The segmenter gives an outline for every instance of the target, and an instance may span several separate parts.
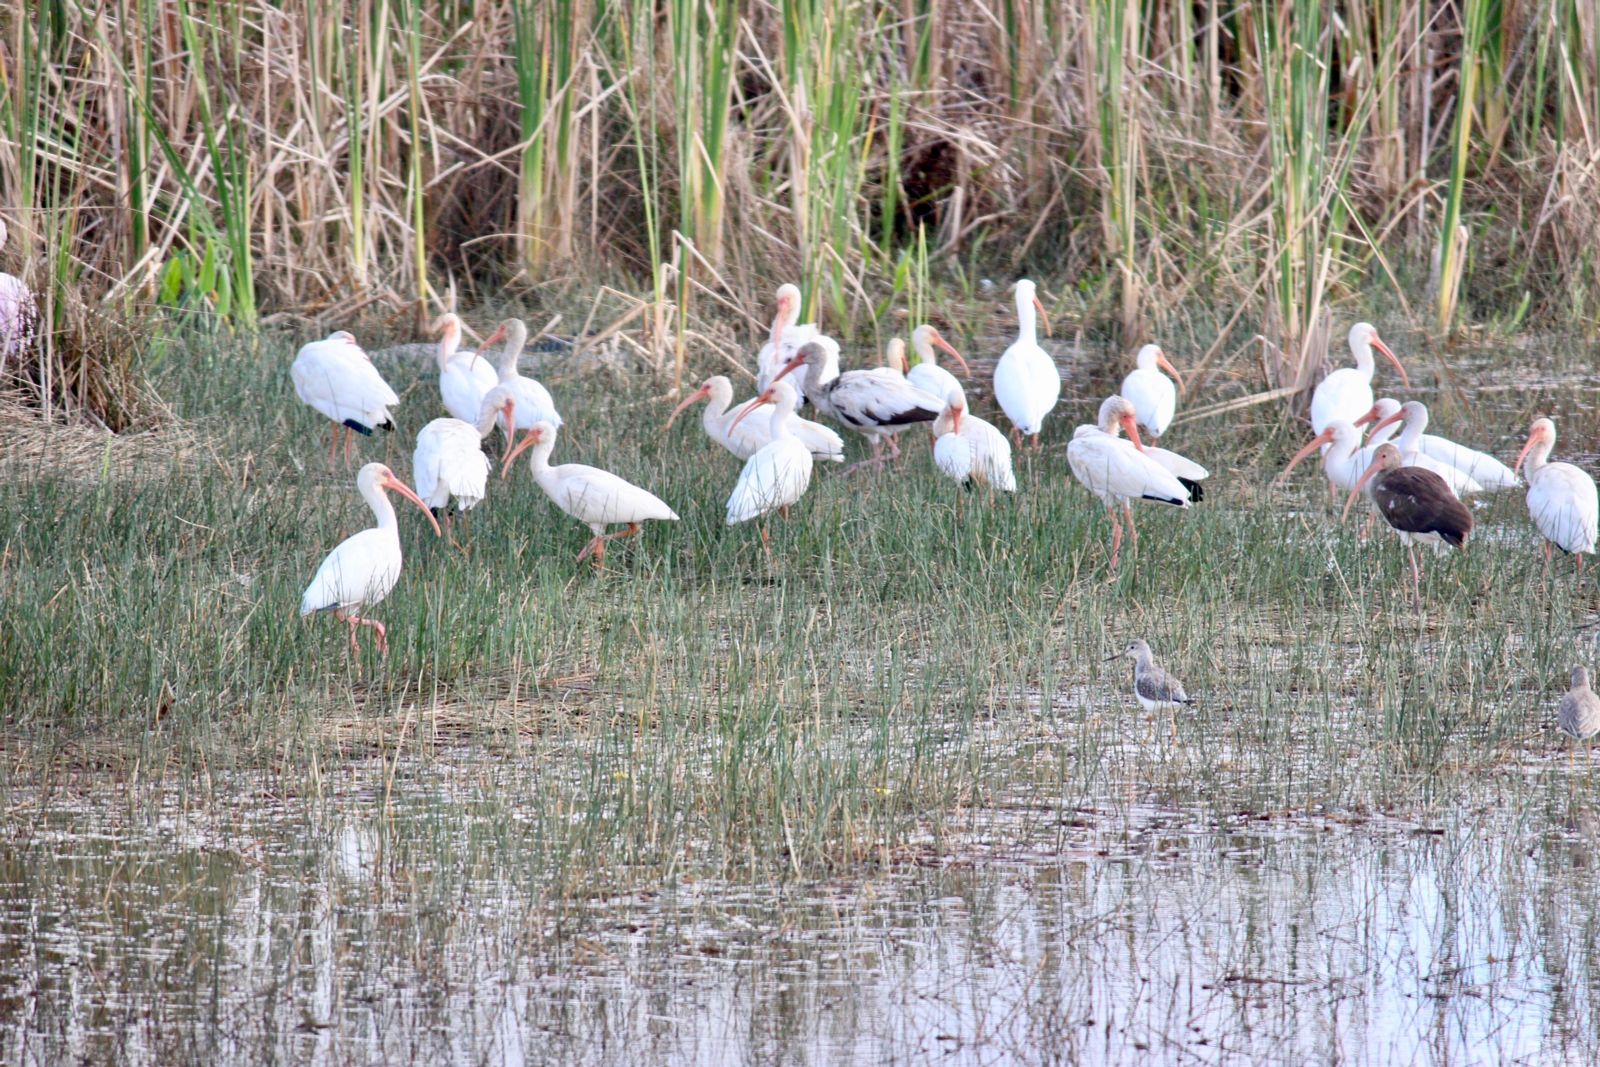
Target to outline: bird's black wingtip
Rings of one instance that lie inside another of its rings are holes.
[[[1188,490],[1191,502],[1198,503],[1204,501],[1204,491],[1202,483],[1198,481],[1179,477],[1178,481]]]
[[[343,421],[343,425],[356,432],[366,436],[372,436],[373,430],[369,427],[352,419],[347,419]]]

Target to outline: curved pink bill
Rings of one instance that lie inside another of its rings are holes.
[[[1409,389],[1409,381],[1407,373],[1395,354],[1380,338],[1375,335],[1372,339],[1372,345],[1390,361],[1399,373],[1405,386]]]
[[[963,376],[971,376],[971,371],[963,356],[958,352],[956,348],[947,341],[940,334],[935,334],[932,340],[933,344],[944,351],[954,359],[960,366]]]
[[[697,402],[709,398],[711,394],[710,385],[703,385],[676,407],[662,429],[663,434],[669,429],[680,414]]]
[[[1326,428],[1318,434],[1292,458],[1279,477],[1286,477],[1298,463],[1313,453],[1322,445],[1333,443],[1333,432],[1331,428]]]
[[[383,484],[386,489],[390,489],[411,501],[423,511],[438,536],[442,536],[442,531],[431,510],[411,488],[391,474],[385,477]]]

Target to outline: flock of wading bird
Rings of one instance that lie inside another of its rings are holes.
[[[1010,437],[969,410],[960,380],[936,362],[941,349],[970,375],[961,354],[929,324],[911,333],[918,362],[907,371],[904,342],[890,342],[887,366],[841,371],[839,344],[812,324],[799,324],[801,293],[793,284],[780,286],[769,338],[756,355],[757,396],[737,406],[729,378],[712,376],[680,404],[665,425],[695,403],[708,401],[701,420],[707,436],[745,463],[725,507],[729,526],[757,519],[768,556],[767,515],[788,513],[808,489],[816,460],[843,462],[844,442],[835,430],[797,414],[801,405],[866,437],[873,456],[848,470],[899,458],[899,435],[916,426],[929,426],[936,466],[955,481],[996,492],[1016,492],[1011,449],[1027,437],[1037,451],[1042,425],[1060,399],[1061,377],[1056,362],[1037,342],[1038,318],[1047,318],[1032,281],[1015,283],[1019,333],[994,366],[993,393],[1011,426]],[[385,493],[390,489],[423,508],[436,532],[484,500],[492,466],[483,444],[498,426],[505,435],[502,479],[525,451],[535,482],[560,509],[589,527],[593,535],[578,557],[602,569],[608,540],[636,536],[645,520],[678,520],[672,508],[652,493],[602,469],[550,462],[562,420],[549,390],[518,370],[528,331],[520,320],[507,320],[485,339],[483,347],[502,346],[494,362],[461,348],[462,323],[453,313],[436,321],[440,397],[450,417],[431,420],[416,436],[412,489],[380,462],[361,467],[356,483],[378,524],[343,541],[322,562],[301,601],[301,615],[330,611],[348,625],[354,652],[360,627],[371,627],[379,652],[386,653],[385,626],[361,613],[386,597],[403,565],[395,512]],[[1548,461],[1556,439],[1551,419],[1537,418],[1514,465],[1427,432],[1428,412],[1422,402],[1373,398],[1374,350],[1389,360],[1409,388],[1403,365],[1370,324],[1357,322],[1347,337],[1355,365],[1334,370],[1315,389],[1309,414],[1315,435],[1283,472],[1318,450],[1332,494],[1347,493],[1341,522],[1363,490],[1380,517],[1409,549],[1415,602],[1421,606],[1417,544],[1463,549],[1474,523],[1462,497],[1520,486],[1518,471],[1526,468],[1528,509],[1544,541],[1547,569],[1553,546],[1581,557],[1595,551],[1600,516],[1594,479],[1574,465]],[[1066,450],[1073,476],[1105,504],[1111,527],[1110,566],[1118,568],[1124,521],[1135,542],[1134,500],[1184,508],[1202,499],[1206,468],[1140,437],[1160,440],[1173,419],[1183,378],[1157,345],[1144,345],[1118,393],[1103,400],[1095,424],[1078,425]],[[391,428],[396,396],[350,333],[340,331],[300,349],[291,371],[297,395],[333,422],[330,463],[336,463],[342,433],[347,466],[353,435]],[[1188,702],[1181,684],[1156,665],[1148,645],[1136,640],[1121,654],[1135,659],[1135,696],[1148,708]],[[1600,732],[1600,706],[1579,667],[1559,722],[1575,736]]]

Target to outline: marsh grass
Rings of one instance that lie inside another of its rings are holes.
[[[0,702],[6,709],[0,791],[13,797],[85,774],[194,783],[230,770],[267,770],[289,791],[318,790],[351,759],[415,760],[463,750],[515,760],[541,781],[516,833],[534,834],[555,896],[661,877],[689,866],[736,878],[811,875],[959,847],[990,810],[1027,796],[1040,826],[1058,810],[1154,803],[1241,810],[1394,813],[1421,818],[1471,797],[1486,774],[1516,790],[1563,789],[1564,760],[1547,721],[1560,678],[1593,647],[1576,628],[1596,610],[1593,584],[1559,559],[1546,589],[1520,496],[1491,500],[1468,553],[1426,562],[1424,615],[1411,611],[1404,552],[1385,535],[1364,546],[1330,523],[1319,482],[1267,483],[1300,432],[1277,422],[1216,424],[1214,490],[1190,513],[1140,513],[1141,542],[1121,575],[1107,574],[1105,514],[1070,478],[1060,448],[1080,404],[1068,400],[1044,452],[1021,459],[1022,493],[995,506],[938,478],[913,432],[903,469],[874,479],[821,471],[792,521],[771,526],[777,565],[769,566],[753,527],[723,527],[723,500],[739,468],[689,424],[655,434],[663,410],[644,393],[565,381],[556,387],[571,424],[554,461],[597,463],[654,490],[683,515],[619,547],[603,577],[573,563],[587,533],[548,504],[520,466],[464,524],[465,554],[429,536],[415,514],[401,514],[406,574],[375,614],[390,626],[390,657],[349,656],[341,626],[297,618],[298,595],[323,552],[370,521],[344,471],[327,471],[314,415],[288,402],[235,403],[236,396],[286,397],[280,358],[255,362],[212,343],[169,366],[166,383],[190,443],[125,462],[110,438],[97,468],[37,448],[7,452],[6,540],[0,546]],[[1127,664],[1101,662],[1132,635],[1145,636],[1200,700],[1172,726],[1132,705]],[[410,431],[433,413],[423,377],[403,387],[402,432],[360,443],[362,459],[383,459],[408,478]],[[1597,428],[1578,411],[1562,412],[1563,443],[1591,439]],[[1501,433],[1513,439],[1526,415],[1507,409]],[[397,385],[415,368],[385,367]]]

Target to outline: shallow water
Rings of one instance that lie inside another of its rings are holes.
[[[1089,809],[1004,793],[956,832],[910,847],[859,873],[751,886],[688,871],[668,886],[589,887],[556,900],[547,862],[494,829],[519,809],[519,776],[512,765],[463,752],[420,763],[365,760],[342,770],[322,799],[277,795],[258,777],[222,782],[205,804],[100,791],[38,799],[32,832],[0,848],[0,1055],[9,1063],[107,1062],[519,1063],[956,1062],[1592,1062],[1600,1047],[1600,882],[1593,867],[1600,828],[1591,814],[1594,764],[1569,780],[1572,804],[1550,812],[1495,801],[1522,791],[1490,780],[1481,803],[1438,820],[1161,806],[1129,796]],[[1505,777],[1554,774],[1558,760],[1540,754]]]

